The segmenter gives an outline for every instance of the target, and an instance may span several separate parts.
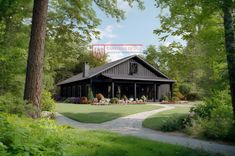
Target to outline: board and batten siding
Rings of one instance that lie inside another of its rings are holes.
[[[159,90],[158,99],[162,99],[164,97],[162,96],[166,96],[170,97],[170,85],[168,84],[162,84],[159,86]]]
[[[130,63],[133,62],[137,63],[138,65],[138,69],[137,73],[133,74],[139,76],[144,76],[148,77],[148,76],[152,77],[156,77],[157,75],[148,69],[143,65],[141,64],[137,61],[133,59],[129,59],[131,60],[128,60],[107,70],[103,72],[106,74],[123,75],[129,75]]]

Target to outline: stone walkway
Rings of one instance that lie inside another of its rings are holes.
[[[123,117],[110,121],[99,124],[95,124],[83,123],[70,119],[58,113],[57,114],[57,119],[59,123],[60,124],[64,124],[72,126],[72,127],[88,129],[89,130],[106,130],[120,133],[126,135],[131,135],[136,136],[147,139],[164,142],[166,143],[182,145],[188,147],[196,149],[202,149],[211,152],[218,153],[222,153],[227,155],[234,156],[235,154],[235,146],[227,145],[220,144],[212,142],[200,140],[184,136],[177,136],[166,133],[160,132],[145,128],[142,127],[142,124],[143,120],[152,115],[157,113],[176,108],[172,105],[168,105],[154,104],[156,105],[164,107],[162,108],[150,111],[138,113]]]

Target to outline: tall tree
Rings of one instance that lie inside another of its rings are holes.
[[[40,111],[40,105],[42,81],[43,68],[44,50],[44,45],[46,33],[47,21],[48,0],[34,0],[33,14],[32,18],[32,22],[31,35],[30,39],[28,56],[27,67],[26,78],[24,95],[24,99],[32,103],[36,110],[36,113],[32,114],[32,117],[36,118],[39,114],[38,111]]]
[[[233,17],[232,15],[234,7],[234,1],[232,0],[224,0],[223,6],[224,20],[225,41],[225,46],[227,53],[227,57],[228,67],[230,82],[230,86],[232,98],[233,111],[234,117],[235,119],[235,45],[234,32]]]
[[[225,45],[229,75],[231,94],[234,117],[235,119],[235,59],[235,46],[234,35],[233,20],[233,16],[232,12],[235,8],[235,4],[234,0],[184,0],[180,1],[168,0],[156,0],[157,4],[162,7],[160,8],[167,9],[172,14],[168,15],[161,15],[160,18],[162,23],[161,28],[155,31],[155,33],[160,34],[167,34],[161,39],[165,39],[169,34],[174,35],[182,35],[185,40],[190,41],[196,35],[200,32],[203,27],[209,27],[208,19],[215,17],[219,18],[221,13],[224,15],[222,19],[224,24],[223,26],[225,34]],[[220,23],[217,24],[220,25]]]
[[[81,1],[73,0],[66,1],[60,0],[52,0],[50,7],[50,12],[53,16],[49,21],[50,30],[48,34],[52,37],[49,39],[55,40],[60,38],[65,34],[68,39],[71,38],[77,41],[77,36],[79,36],[78,42],[85,40],[85,42],[89,42],[91,39],[91,35],[97,35],[97,31],[95,29],[99,23],[99,19],[97,19],[96,14],[93,8],[94,4],[108,15],[112,17],[117,19],[118,21],[124,19],[124,11],[118,8],[117,0],[106,1],[108,0],[79,0]],[[34,0],[34,5],[32,22],[31,39],[30,38],[29,52],[27,66],[27,70],[25,86],[24,98],[33,104],[40,113],[40,103],[42,71],[43,71],[44,44],[46,33],[48,0],[42,0],[40,1]],[[143,9],[143,0],[123,0],[126,2],[132,7],[134,2],[136,2],[139,8]],[[36,113],[32,116],[37,117],[39,113]],[[53,19],[62,19],[60,20],[51,20]]]

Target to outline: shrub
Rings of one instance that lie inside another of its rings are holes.
[[[168,96],[163,96],[162,100],[167,101],[169,100]]]
[[[88,90],[88,100],[92,100],[91,101],[95,98],[94,97],[91,87],[89,87]]]
[[[81,104],[87,104],[88,102],[88,101],[87,97],[81,97]]]
[[[76,136],[74,132],[61,126],[57,126],[52,120],[48,120],[44,119],[33,120],[29,118],[20,118],[14,115],[0,114],[0,135],[1,133],[0,142],[0,155],[62,155],[72,149],[75,139],[73,138]],[[78,152],[74,155],[78,155]]]
[[[232,108],[231,106],[221,105],[217,108],[212,110],[211,114],[211,118],[203,125],[205,129],[205,133],[204,134],[207,138],[216,139],[224,139],[228,136],[229,132],[229,130],[232,128],[233,122],[232,118],[233,120]]]
[[[145,102],[147,101],[147,97],[143,95],[142,94],[141,99],[144,103]]]
[[[172,101],[178,101],[181,100],[177,97],[174,97],[173,96]]]
[[[183,94],[185,96],[187,96],[191,91],[191,86],[188,84],[184,84],[186,83],[179,85],[179,92]]]
[[[111,98],[110,103],[113,104],[118,104],[119,103],[119,99],[117,98]]]
[[[181,130],[181,129],[185,128],[185,116],[173,116],[171,117],[166,120],[165,120],[164,124],[160,127],[161,130],[166,132],[173,131]]]
[[[228,91],[217,91],[212,94],[211,98],[206,98],[204,99],[204,103],[199,104],[194,107],[191,108],[190,112],[193,112],[198,116],[202,118],[210,118],[212,110],[217,108],[222,105],[230,105],[231,103],[231,99],[229,93],[228,95]]]
[[[176,97],[180,100],[185,100],[185,96],[180,93],[182,92],[177,92],[175,93],[175,97]]]
[[[42,92],[41,103],[41,110],[44,111],[49,111],[54,112],[55,110],[56,105],[53,99],[52,100],[52,96],[50,92],[48,91],[44,91]]]
[[[194,117],[195,121],[192,127],[188,128],[190,133],[195,134],[195,128],[198,132],[197,136],[198,135],[206,137],[212,139],[228,140],[231,136],[234,136],[234,132],[230,132],[233,130],[232,124],[233,126],[233,117],[231,103],[231,99],[228,93],[228,91],[224,90],[226,91],[218,91],[213,93],[211,98],[206,98],[202,104],[199,104],[192,108],[191,109],[190,111],[195,113]]]
[[[97,93],[99,94],[96,94],[96,99],[97,97],[98,102],[101,102],[99,101],[104,99],[104,97],[101,93]]]
[[[2,96],[0,96],[0,112],[3,112],[13,114],[23,115],[27,115],[27,112],[31,110],[32,105],[27,105],[25,100],[24,102],[21,98],[11,95],[13,94],[8,93]]]
[[[70,97],[68,98],[62,102],[66,103],[70,103],[79,104],[81,103],[81,98],[79,97]]]
[[[198,100],[200,100],[200,97],[198,93],[194,92],[190,93],[186,96],[187,100],[193,101]]]

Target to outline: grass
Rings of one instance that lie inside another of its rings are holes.
[[[76,120],[80,122],[89,123],[100,123],[108,121],[124,116],[141,112],[148,111],[161,108],[160,106],[148,105],[105,105],[99,106],[91,105],[71,104],[59,103],[58,102],[56,111],[72,119]]]
[[[182,146],[152,141],[135,137],[122,135],[105,131],[90,131],[71,128],[67,126],[57,126],[54,121],[43,119],[35,119],[20,117],[14,115],[0,114],[0,155],[30,155],[35,156],[39,155],[52,156],[64,155],[73,156],[121,156],[210,156],[211,154],[203,151],[190,149]]]
[[[153,141],[148,140],[130,136],[125,136],[114,133],[97,131],[91,131],[89,132],[85,131],[83,132],[79,132],[78,134],[80,137],[77,144],[78,145],[77,149],[82,149],[81,151],[84,155],[107,156],[202,156],[213,155],[206,152],[198,150],[193,150],[189,148],[184,147],[177,145],[172,145],[170,144]]]
[[[176,105],[176,108],[171,110],[166,111],[158,113],[144,120],[143,125],[144,127],[156,130],[161,130],[161,128],[167,120],[167,119],[171,118],[175,118],[187,115],[190,109],[190,107],[180,107],[182,106],[178,107]]]

